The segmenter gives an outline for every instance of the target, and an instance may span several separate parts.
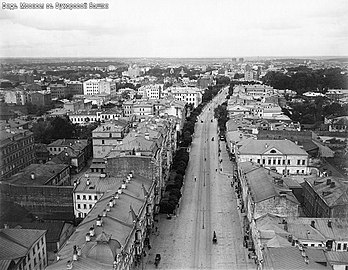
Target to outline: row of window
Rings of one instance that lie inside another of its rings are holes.
[[[31,151],[33,151],[33,146],[25,148],[23,150],[15,153],[11,155],[6,158],[3,159],[4,163],[4,164],[11,163],[12,161],[17,159],[18,158],[23,156],[23,154],[25,154]],[[34,154],[31,155],[34,156]]]
[[[3,149],[2,152],[3,155],[11,154],[14,151],[21,149],[25,146],[34,142],[34,139],[32,138],[27,138],[29,139],[22,140],[19,142],[13,144]],[[32,145],[28,148],[33,149],[33,145]]]
[[[92,197],[92,195],[82,195],[82,200],[87,200],[87,196],[88,196],[88,200],[92,200],[93,195]],[[77,200],[81,200],[81,195],[77,195],[76,198]],[[98,195],[94,195],[94,199],[94,200],[98,200]]]
[[[77,204],[77,209],[82,209],[81,207],[83,206],[83,210],[84,209],[87,209],[87,206],[87,204]],[[88,204],[88,206],[89,208],[88,209],[90,209],[92,209],[94,205],[95,204]]]
[[[291,165],[291,160],[289,160],[288,158],[287,163],[285,159],[273,159],[269,158],[267,161],[267,164],[270,165]],[[297,160],[297,165],[301,165],[302,162],[302,165],[306,165],[306,160]],[[266,159],[262,159],[262,164],[266,164]],[[257,159],[257,163],[260,164],[261,164],[261,159]],[[251,163],[253,160],[254,159],[250,159]]]

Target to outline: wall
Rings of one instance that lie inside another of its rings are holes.
[[[22,206],[34,214],[44,219],[69,220],[74,220],[73,197],[72,193],[74,188],[71,186],[26,186],[12,185],[5,182],[0,182],[0,195],[4,201],[11,201]]]
[[[276,198],[272,198],[256,203],[255,208],[254,217],[255,219],[267,213],[286,216],[299,216],[298,207],[298,205],[290,201],[284,197],[274,197]]]

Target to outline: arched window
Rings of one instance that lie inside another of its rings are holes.
[[[273,149],[269,152],[272,153],[276,153],[276,150]]]

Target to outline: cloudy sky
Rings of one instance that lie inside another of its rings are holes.
[[[188,0],[95,0],[94,2],[109,3],[109,9],[105,10],[19,10],[0,9],[0,56],[5,57],[216,57],[261,56],[348,56],[348,0],[342,0]],[[85,2],[73,0],[42,0],[42,2]],[[12,0],[19,5],[20,1]],[[23,0],[31,3],[36,1]]]

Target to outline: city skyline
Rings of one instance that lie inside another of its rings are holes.
[[[251,56],[252,57],[277,56],[281,57],[294,56],[348,56],[348,23],[344,16],[348,10],[347,1],[311,1],[292,1],[288,3],[271,0],[263,1],[213,1],[209,0],[199,1],[168,1],[164,3],[157,0],[145,1],[105,1],[110,8],[101,10],[47,10],[7,10],[2,7],[0,35],[5,38],[0,43],[0,57],[127,57],[196,58],[201,57],[214,58]],[[75,4],[83,1],[70,1]]]

